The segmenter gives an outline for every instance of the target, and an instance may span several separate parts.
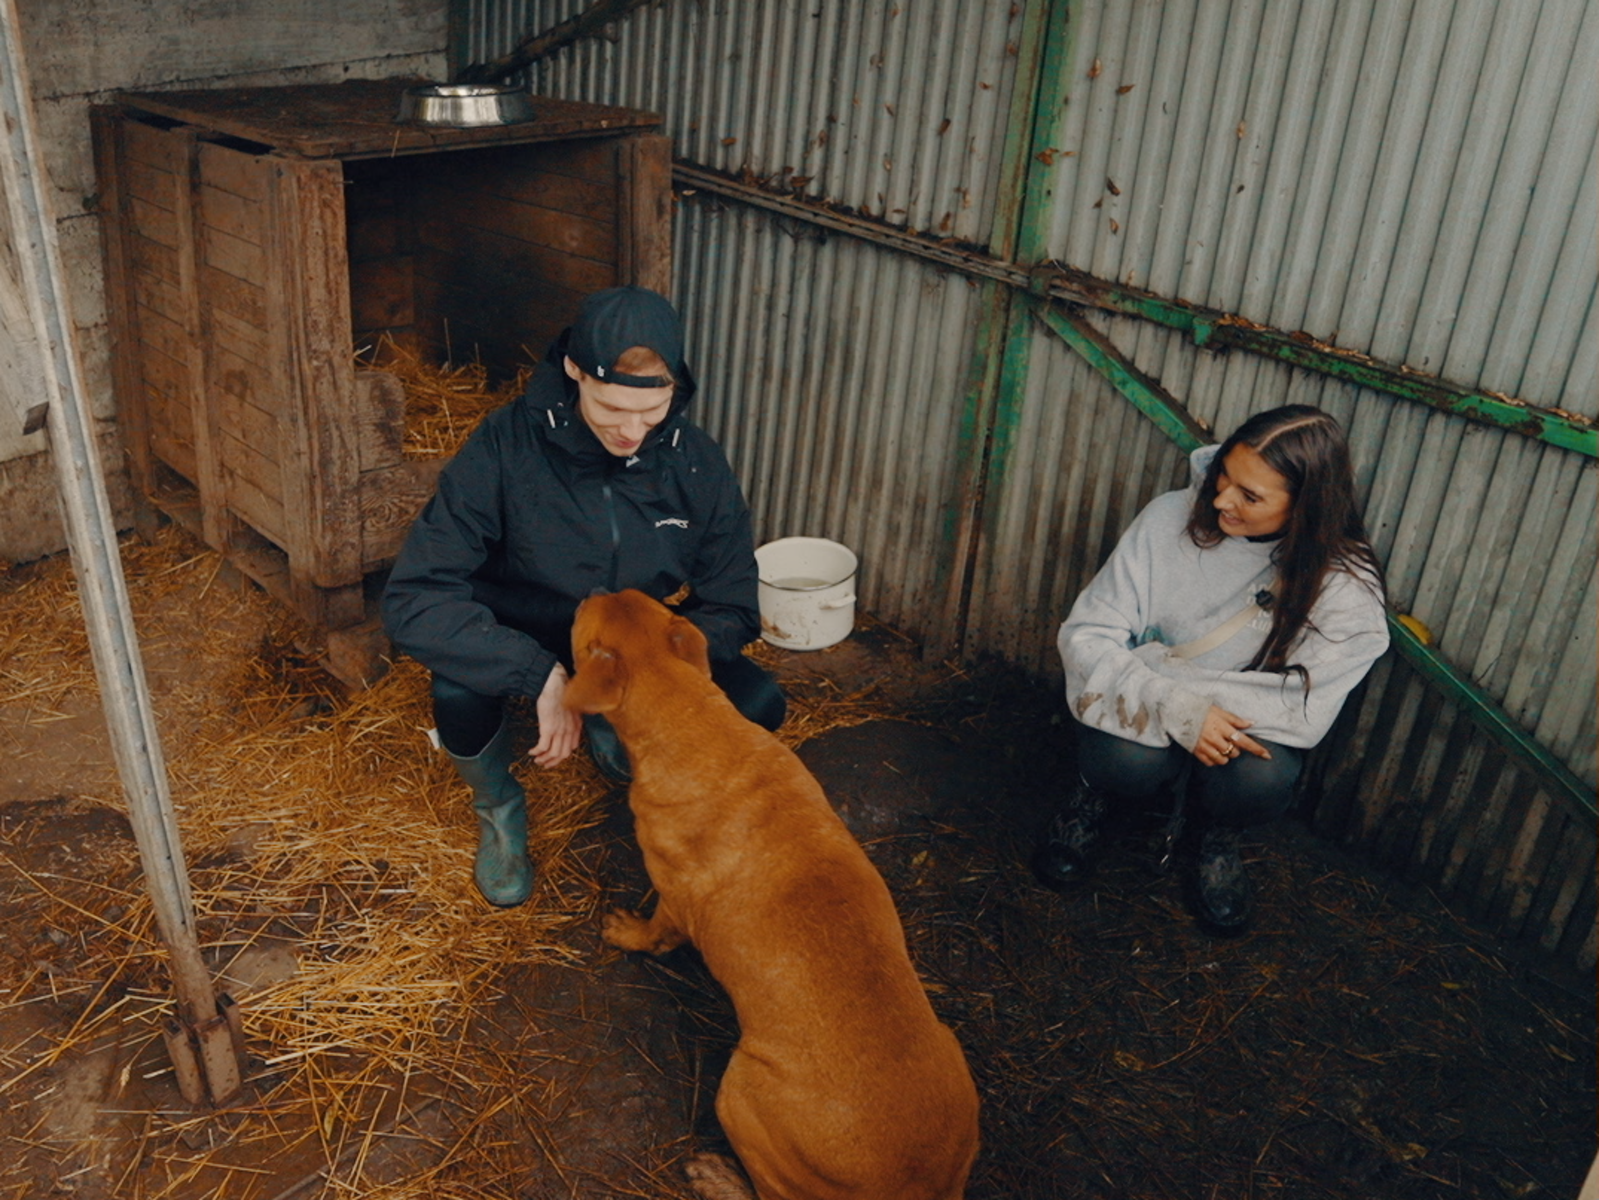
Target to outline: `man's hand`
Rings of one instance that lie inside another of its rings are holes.
[[[536,712],[539,729],[539,740],[528,753],[539,767],[553,768],[570,756],[579,744],[582,732],[582,717],[565,706],[564,699],[568,676],[564,667],[558,662],[551,671],[536,702]]]

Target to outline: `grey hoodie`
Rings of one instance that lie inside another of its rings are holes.
[[[1152,748],[1173,743],[1191,751],[1198,740],[1206,713],[1212,703],[1251,722],[1250,736],[1304,749],[1322,740],[1349,694],[1389,645],[1384,606],[1375,585],[1346,572],[1331,573],[1310,615],[1314,627],[1303,634],[1288,657],[1308,673],[1308,685],[1297,675],[1244,670],[1269,631],[1270,614],[1262,613],[1225,643],[1191,660],[1171,656],[1169,648],[1200,639],[1234,616],[1275,579],[1274,543],[1227,536],[1215,547],[1201,550],[1184,531],[1201,478],[1218,447],[1208,446],[1191,454],[1192,485],[1157,497],[1135,518],[1105,565],[1078,598],[1058,635],[1068,703],[1079,722]]]

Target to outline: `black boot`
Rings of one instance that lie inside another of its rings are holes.
[[[1247,930],[1255,912],[1254,889],[1243,864],[1239,849],[1241,829],[1213,826],[1205,832],[1195,865],[1191,888],[1195,914],[1203,926],[1212,932],[1223,935],[1237,935]]]
[[[1052,820],[1032,858],[1032,869],[1036,878],[1047,887],[1058,890],[1078,884],[1091,873],[1095,854],[1099,846],[1108,801],[1104,794],[1080,781],[1064,807]]]

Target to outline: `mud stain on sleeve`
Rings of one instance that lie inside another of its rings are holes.
[[[1076,716],[1081,720],[1088,709],[1103,698],[1103,693],[1085,693],[1080,695],[1074,707]]]
[[[1140,704],[1136,712],[1130,715],[1127,710],[1125,697],[1118,697],[1117,704],[1117,718],[1122,728],[1132,730],[1135,735],[1141,735],[1148,726],[1150,718],[1147,706]]]

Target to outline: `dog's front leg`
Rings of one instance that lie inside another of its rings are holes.
[[[658,902],[652,916],[647,919],[637,913],[622,909],[615,909],[603,919],[602,936],[606,942],[625,951],[646,952],[660,957],[688,941],[688,936],[678,925],[663,902]]]

